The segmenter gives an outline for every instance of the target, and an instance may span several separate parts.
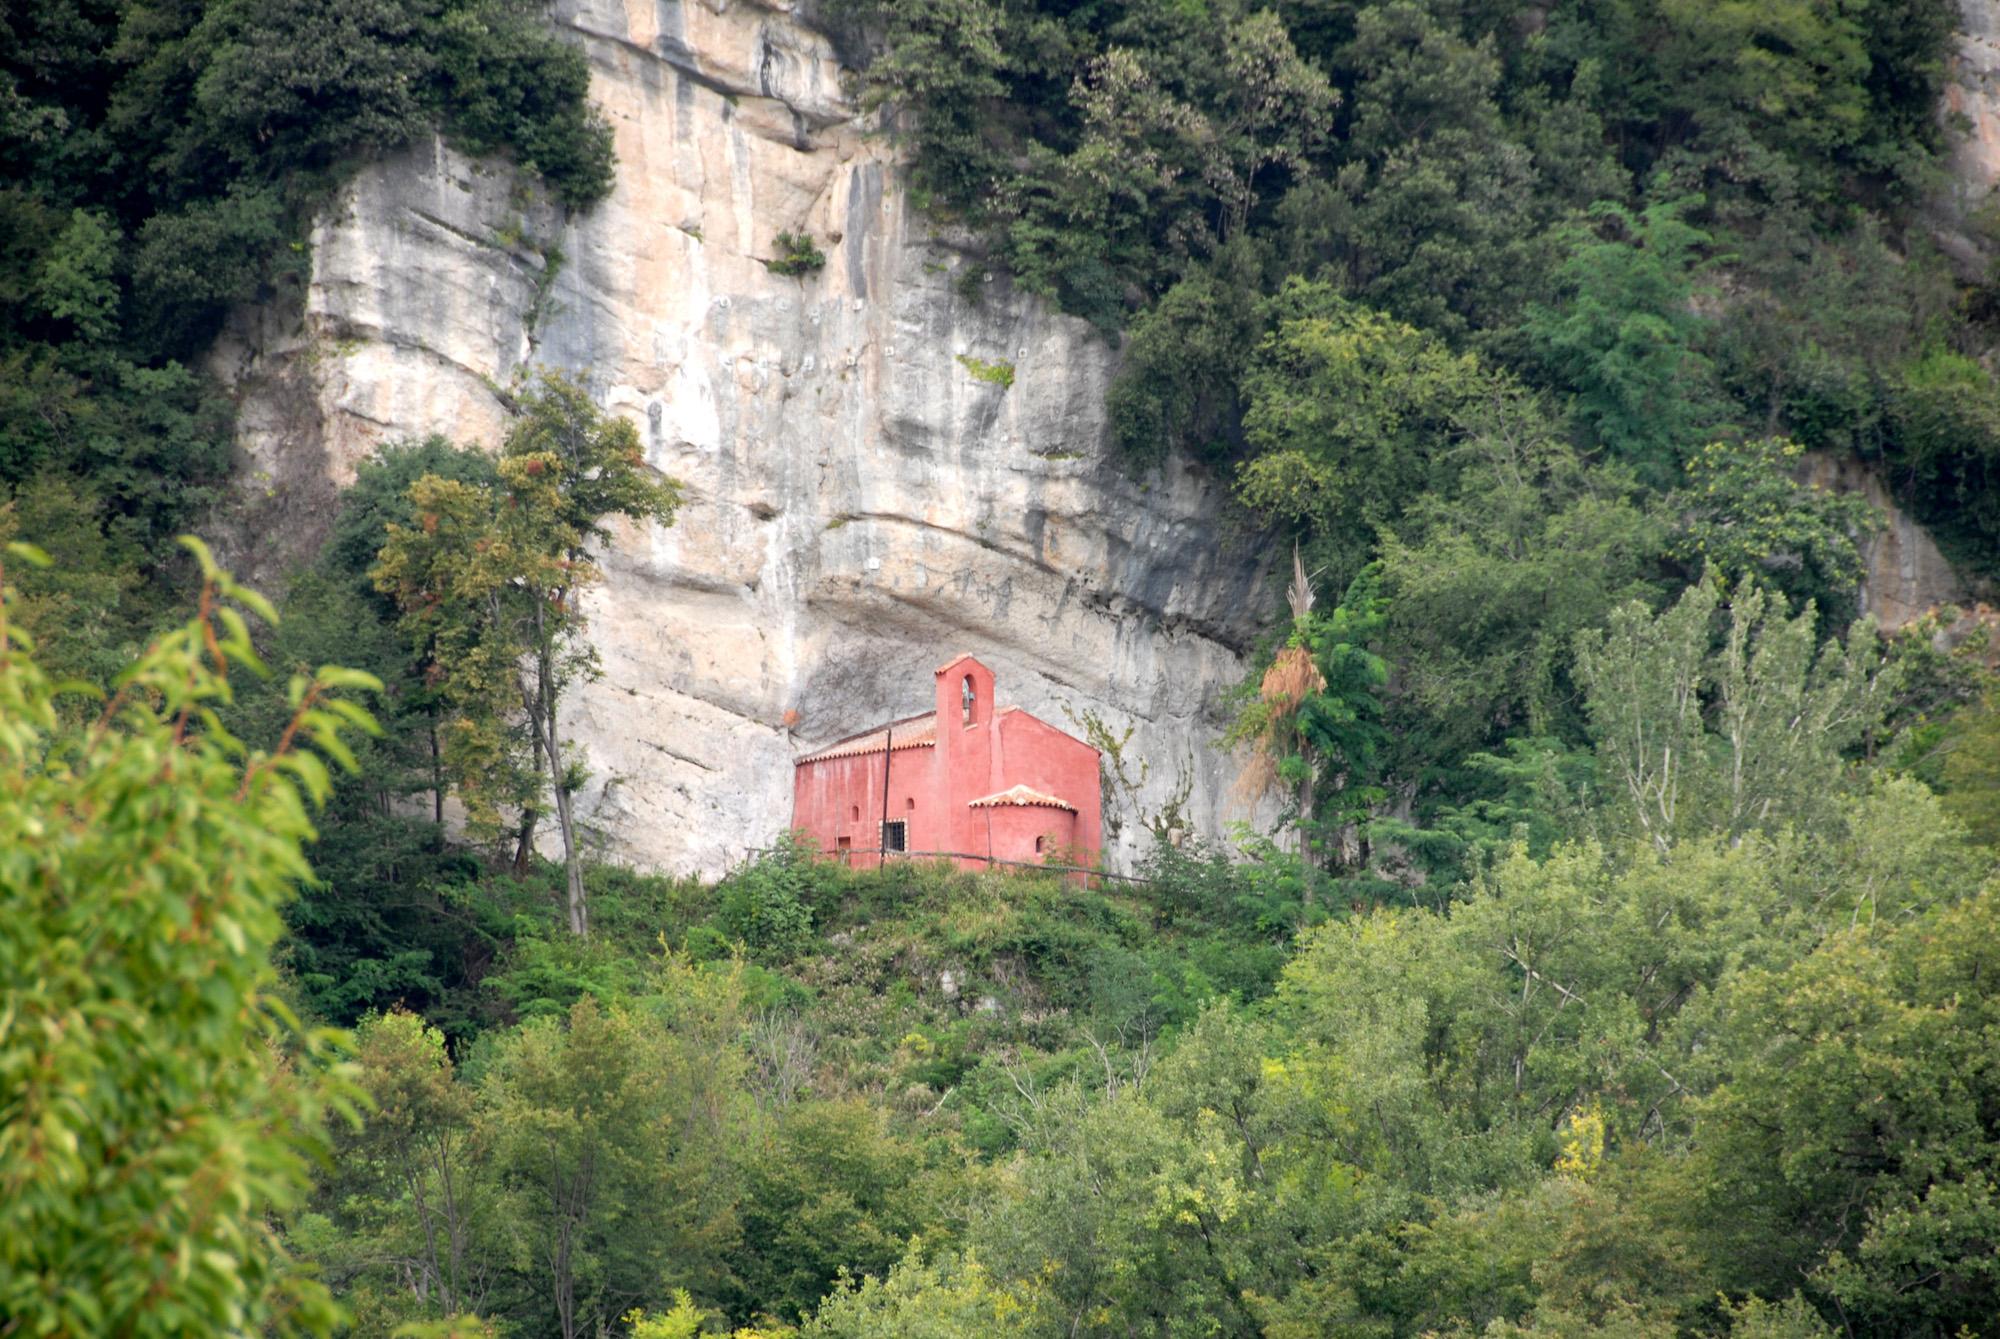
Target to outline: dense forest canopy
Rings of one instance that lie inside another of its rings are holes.
[[[2000,711],[1987,613],[1942,609],[1887,634],[1860,614],[1872,507],[1811,483],[1828,461],[1874,469],[1974,583],[2000,575],[1992,281],[1941,254],[1943,175],[1949,0],[1381,0],[829,0],[819,9],[930,215],[975,240],[980,266],[1090,322],[1123,358],[1105,409],[1118,466],[1140,475],[1179,452],[1235,499],[1233,543],[1269,546],[1287,599],[1231,699],[1231,740],[1272,822],[1211,845],[1170,805],[1140,806],[1115,721],[1078,722],[1106,752],[1106,797],[1153,839],[1136,881],[836,866],[791,840],[711,885],[600,860],[571,802],[590,766],[560,731],[565,697],[600,672],[582,603],[613,520],[672,525],[681,492],[647,465],[635,430],[557,374],[498,388],[514,418],[500,440],[391,442],[363,464],[326,541],[269,605],[173,536],[225,506],[231,414],[199,362],[233,306],[296,296],[313,214],[357,165],[438,132],[577,210],[604,196],[617,171],[581,53],[535,7],[496,0],[25,0],[0,23],[0,1111],[0,1332],[971,1339],[975,1336],[1979,1336],[2000,1317]]]

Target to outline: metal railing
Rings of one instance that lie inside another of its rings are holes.
[[[1091,878],[1148,886],[1156,881],[1117,874],[1086,866],[1005,859],[984,854],[963,852],[890,850],[879,848],[847,849],[817,852],[818,858],[838,861],[849,868],[854,868],[856,860],[876,859],[878,869],[892,859],[932,859],[976,862],[989,867],[1004,867],[1065,874],[1079,874]],[[753,856],[772,854],[782,848],[745,848],[747,854]]]

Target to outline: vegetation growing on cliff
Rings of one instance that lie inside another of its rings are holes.
[[[610,130],[586,99],[588,72],[581,51],[557,38],[538,12],[498,0],[243,0],[76,4],[53,1],[11,7],[0,19],[0,391],[0,492],[47,498],[60,488],[100,534],[59,555],[72,570],[88,548],[122,575],[117,623],[144,625],[163,617],[144,597],[177,587],[187,574],[175,571],[149,593],[136,584],[173,551],[171,537],[215,502],[229,466],[232,409],[198,365],[231,305],[278,294],[306,268],[309,215],[356,165],[440,130],[466,151],[509,155],[567,205],[586,206],[611,188]]]
[[[1708,570],[1814,602],[1824,636],[1855,616],[1866,511],[1794,481],[1805,450],[1870,462],[1970,573],[2000,574],[1985,421],[2000,414],[2000,390],[1979,360],[1991,343],[1989,282],[1953,270],[1937,249],[1942,77],[1956,11],[1941,0],[1880,0],[1854,7],[1621,1],[1581,7],[1388,0],[1327,4],[1132,0],[1080,6],[1025,0],[842,0],[834,8],[866,38],[862,96],[892,114],[931,206],[979,230],[1018,283],[1091,320],[1125,348],[1109,404],[1112,435],[1135,470],[1185,451],[1227,479],[1252,520],[1301,550],[1330,603],[1367,598],[1383,620],[1370,645],[1394,667],[1382,704],[1389,745],[1360,770],[1333,769],[1292,807],[1338,875],[1376,886],[1375,836],[1424,853],[1469,799],[1492,800],[1490,759],[1528,735],[1570,749],[1584,742],[1568,647],[1625,599],[1665,602]],[[1312,820],[1350,788],[1387,793],[1388,826]]]
[[[584,768],[563,739],[561,714],[571,691],[600,672],[581,606],[585,592],[602,578],[590,551],[611,539],[610,519],[670,526],[680,501],[679,487],[648,469],[632,423],[600,413],[581,385],[547,373],[516,400],[517,420],[502,444],[490,479],[467,467],[418,477],[405,492],[410,519],[386,524],[369,578],[398,607],[398,624],[421,663],[426,688],[442,707],[438,765],[467,807],[469,832],[476,838],[498,832],[504,816],[519,815],[517,866],[527,861],[545,802],[553,802],[565,856],[568,919],[573,934],[587,934],[587,904],[582,878],[582,837],[571,802]]]
[[[187,368],[224,306],[282,277],[303,209],[353,162],[439,125],[472,148],[510,150],[573,203],[605,190],[609,161],[576,53],[500,4],[220,2],[10,12],[0,47],[0,539],[39,542],[7,563],[0,676],[0,1333],[336,1332],[532,1336],[1562,1336],[1976,1336],[2000,1314],[1995,702],[1988,625],[1941,613],[1887,640],[1856,614],[1866,511],[1796,473],[1805,448],[1875,461],[1974,571],[2000,567],[1989,293],[1935,256],[1919,211],[1934,184],[1945,0],[1549,6],[1417,0],[841,0],[841,19],[876,49],[865,96],[900,115],[927,205],[984,229],[1003,267],[1125,345],[1110,418],[1135,469],[1180,450],[1220,477],[1287,557],[1297,596],[1239,701],[1284,812],[1214,848],[1162,820],[1135,884],[904,866],[852,872],[787,841],[710,885],[598,863],[566,802],[581,778],[556,729],[561,686],[592,667],[577,605],[606,516],[666,520],[677,496],[576,386],[541,382],[498,455],[441,440],[389,444],[361,468],[328,542],[255,635],[204,558],[187,624],[164,537],[208,506],[225,467],[226,413]],[[542,806],[564,819],[564,864],[536,855]],[[780,235],[775,269],[823,261],[810,237]],[[966,376],[1005,387],[1014,369],[967,356]],[[298,741],[361,769],[335,780]],[[110,706],[60,686],[112,683]]]
[[[810,234],[781,231],[774,236],[773,244],[778,252],[777,257],[763,262],[769,271],[788,277],[799,278],[824,268],[826,258]]]

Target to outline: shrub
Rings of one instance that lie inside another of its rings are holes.
[[[774,237],[774,245],[780,253],[778,258],[762,262],[769,271],[788,277],[799,277],[823,269],[827,258],[818,248],[811,234],[782,231]]]
[[[724,932],[741,941],[756,959],[767,962],[787,962],[813,943],[813,913],[807,902],[810,893],[812,850],[808,845],[787,839],[775,852],[729,877],[721,887],[717,919]]]
[[[1015,377],[1015,367],[1011,362],[1004,360],[990,362],[967,355],[958,355],[957,360],[975,380],[1004,388],[1011,387]]]

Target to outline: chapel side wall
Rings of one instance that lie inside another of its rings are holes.
[[[795,774],[794,826],[812,838],[825,856],[837,855],[841,837],[850,840],[849,864],[860,869],[877,865],[883,807],[883,754],[877,751],[798,764]],[[890,756],[890,819],[910,822],[908,847],[928,850],[926,824],[934,825],[934,815],[926,812],[925,793],[931,777],[932,748],[895,749]],[[905,806],[912,797],[917,803],[914,813]]]
[[[890,819],[908,823],[906,849],[913,852],[949,850],[947,826],[936,780],[938,757],[936,747],[919,747],[894,751],[890,767]],[[871,827],[870,840],[875,841]]]
[[[1077,808],[1064,843],[1074,849],[1080,863],[1091,863],[1101,851],[1101,818],[1102,788],[1100,755],[1096,749],[1027,713],[1015,711],[1001,718],[1001,748],[1007,785],[1020,784],[1059,797]]]
[[[794,826],[816,842],[822,854],[830,856],[837,852],[839,839],[846,837],[857,850],[863,845],[850,812],[854,806],[864,804],[869,791],[874,790],[879,804],[879,786],[870,786],[870,770],[879,770],[879,755],[860,755],[798,764],[795,774]]]

